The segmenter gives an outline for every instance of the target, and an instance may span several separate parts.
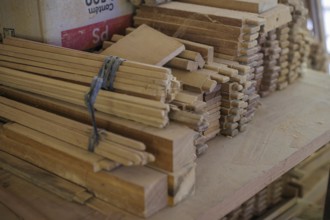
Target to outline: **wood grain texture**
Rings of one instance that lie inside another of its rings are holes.
[[[162,66],[178,55],[186,49],[183,44],[151,28],[146,25],[142,25],[131,33],[127,35],[120,40],[116,43],[102,52],[103,55],[111,55],[118,56],[122,58],[134,61],[141,62],[154,65]]]
[[[24,210],[27,204],[30,209],[39,211],[44,218],[43,219],[55,220],[60,219],[66,220],[77,219],[84,219],[88,218],[98,220],[105,219],[107,215],[104,215],[90,208],[75,203],[69,202],[60,198],[52,194],[47,191],[36,186],[8,172],[1,169],[0,172],[0,184],[7,187],[1,188],[8,194],[15,197],[19,197],[19,199],[23,201],[20,203],[14,203],[14,210],[11,210],[11,216],[15,216],[18,218],[6,218],[10,215],[6,213],[10,210],[6,210],[0,207],[1,219],[6,219],[10,220],[22,219],[22,216],[18,215],[21,213],[18,209]],[[0,204],[6,204],[8,201],[4,197],[0,197]],[[29,216],[24,215],[24,219],[31,219],[35,220],[37,218],[29,218]],[[21,205],[21,208],[17,207]],[[30,217],[32,216],[30,213]]]
[[[254,121],[250,124],[250,128],[239,136],[232,139],[220,137],[213,140],[209,143],[209,151],[197,161],[197,179],[195,195],[174,208],[167,208],[153,216],[151,220],[180,219],[188,220],[197,219],[218,219],[224,216],[283,174],[330,141],[330,121],[329,116],[330,104],[329,91],[330,77],[322,74],[312,73],[309,69],[305,77],[283,91],[274,94],[269,98],[262,100],[262,105],[259,109]]]
[[[277,5],[277,0],[229,0],[231,1],[225,0],[175,0],[177,1],[196,4],[210,6],[214,7],[230,9],[234,10],[245,11],[255,13],[260,13],[270,9]]]
[[[143,217],[148,217],[162,208],[166,206],[167,200],[167,180],[165,175],[145,167],[136,167],[132,169],[127,169],[125,167],[109,172],[102,171],[98,173],[91,172],[86,169],[86,164],[76,160],[73,158],[59,152],[49,150],[45,151],[45,149],[38,146],[30,146],[29,143],[21,143],[7,138],[1,134],[0,143],[0,149],[4,151],[27,161],[59,176],[82,186],[90,190],[98,198],[134,214]]]

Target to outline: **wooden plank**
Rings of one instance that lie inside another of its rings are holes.
[[[108,130],[145,143],[148,152],[152,152],[156,159],[151,165],[170,172],[173,172],[179,170],[186,165],[193,162],[196,157],[195,152],[194,141],[196,134],[193,130],[189,129],[184,126],[175,123],[171,123],[164,129],[157,129],[130,121],[121,119],[117,117],[110,117],[107,115],[97,112],[96,115],[96,121],[99,128],[107,129]],[[86,124],[90,124],[90,117],[86,109],[71,104],[58,101],[48,98],[4,87],[0,87],[0,92],[2,95],[10,98],[33,106],[37,106],[42,109],[82,122]]]
[[[217,83],[215,80],[211,80],[210,76],[208,75],[206,75],[201,72],[202,70],[191,72],[181,70],[173,69],[173,71],[172,72],[175,77],[185,85],[190,86],[194,88],[198,89],[201,91],[207,92],[211,92],[216,87]]]
[[[265,23],[263,31],[264,32],[266,33],[270,31],[280,27],[292,21],[292,17],[290,12],[290,8],[288,6],[281,4],[280,4],[268,11],[261,13],[260,16],[261,17],[265,19]]]
[[[328,97],[330,80],[329,76],[308,70],[303,78],[280,93],[275,93],[271,96],[261,101],[262,105],[255,117],[254,122],[249,125],[249,129],[237,137],[231,139],[220,137],[213,140],[209,143],[210,147],[205,155],[197,161],[197,186],[205,187],[197,187],[195,196],[176,207],[167,208],[149,219],[154,220],[164,220],[173,217],[186,220],[195,219],[220,219],[261,190],[266,186],[285,173],[324,145],[330,141],[330,121],[329,117],[330,101]]]
[[[141,7],[142,10],[148,10],[157,13],[157,11],[170,15],[174,15],[188,17],[192,15],[196,19],[200,19],[203,21],[207,21],[211,19],[220,23],[232,26],[241,27],[245,24],[256,25],[261,25],[265,23],[264,19],[259,17],[257,14],[246,12],[239,12],[231,10],[198,5],[186,3],[176,2],[170,2],[153,8],[145,6]],[[205,17],[206,14],[210,17]]]
[[[13,210],[16,215],[22,218],[30,220],[34,219],[38,220],[47,219],[47,217],[37,209],[36,209],[29,204],[17,195],[12,194],[7,191],[2,187],[0,187],[0,196],[2,203],[3,203],[11,210]]]
[[[111,55],[118,56],[122,58],[134,61],[155,65],[162,66],[168,62],[179,54],[184,51],[185,48],[183,44],[151,28],[146,25],[142,25],[131,33],[127,35],[120,40],[115,44],[108,48],[101,53],[104,55]]]
[[[214,7],[230,9],[234,10],[245,11],[255,13],[260,13],[268,10],[276,6],[278,1],[276,0],[230,0],[232,1],[224,0],[175,0],[177,1],[196,4],[201,5],[211,6]]]
[[[0,152],[0,167],[5,170],[23,179],[51,192],[68,201],[74,201],[78,203],[83,204],[88,200],[94,196],[92,194],[88,193],[86,189],[80,186],[74,184],[64,179],[62,179],[57,176],[42,169],[32,165],[26,162],[1,151]]]
[[[83,219],[87,216],[93,219],[97,220],[101,220],[110,215],[100,213],[88,207],[75,203],[64,200],[59,197],[16,176],[4,170],[0,169],[0,184],[7,187],[1,187],[3,190],[17,198],[18,197],[22,201],[21,205],[30,207],[35,210],[38,210],[42,215],[46,217],[41,219],[47,219],[52,220],[61,219],[65,220],[74,219]],[[23,218],[27,220],[29,215],[21,216],[17,216],[17,220]],[[6,215],[3,211],[1,208],[1,217],[7,220]],[[15,211],[19,203],[16,203],[13,208],[12,213],[17,214]],[[6,200],[2,197],[0,197],[0,203],[6,204]]]
[[[143,217],[147,217],[158,211],[166,205],[167,201],[167,181],[166,176],[145,167],[136,167],[132,169],[121,168],[111,172],[102,172],[97,173],[86,171],[84,164],[65,155],[54,151],[46,152],[37,147],[33,147],[26,143],[23,144],[9,139],[2,135],[0,139],[0,146],[1,150],[21,158],[36,165],[89,189],[98,197],[112,204],[136,215]]]

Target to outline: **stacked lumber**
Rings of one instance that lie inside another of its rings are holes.
[[[280,27],[276,30],[277,34],[277,37],[280,43],[281,50],[279,59],[278,60],[278,64],[281,68],[278,79],[277,84],[277,88],[278,90],[282,90],[286,88],[289,84],[287,79],[290,72],[289,65],[289,44],[290,46],[289,35],[290,29],[287,25],[283,25],[285,26]]]
[[[94,106],[99,111],[108,114],[139,122],[148,125],[161,128],[167,126],[169,118],[168,120],[169,105],[156,101],[121,94],[107,91],[100,91]],[[36,94],[42,95],[84,107],[86,105],[84,97],[86,93],[88,93],[90,88],[88,86],[80,85],[70,82],[65,82],[60,80],[54,79],[10,69],[4,67],[0,67],[0,74],[1,76],[0,83],[7,86]],[[147,114],[147,117],[142,114]]]
[[[248,200],[242,204],[236,209],[221,219],[224,220],[247,220],[254,219],[261,216],[266,213],[267,210],[272,208],[282,200],[284,185],[284,177],[281,177],[275,181]]]
[[[127,144],[119,150],[124,158],[112,155],[113,151],[106,150],[106,156],[117,160],[113,166],[118,164],[133,165],[143,165],[150,162],[149,166],[166,175],[168,184],[168,204],[175,205],[190,195],[194,193],[195,180],[194,176],[195,170],[194,162],[196,158],[195,149],[197,133],[187,127],[174,123],[168,124],[168,114],[170,110],[169,99],[142,98],[137,95],[130,95],[119,93],[117,89],[113,92],[101,90],[98,95],[95,105],[95,120],[98,128],[113,132],[130,138],[129,147],[135,149],[132,155],[131,150],[126,154]],[[19,64],[15,62],[2,61],[1,66],[5,66],[9,64],[11,68],[1,67],[0,87],[1,95],[9,98],[77,121],[88,125],[88,127],[74,124],[86,130],[70,131],[63,137],[68,138],[68,134],[77,133],[81,136],[80,146],[87,148],[86,138],[90,137],[92,129],[91,124],[91,119],[84,102],[84,96],[89,90],[87,83],[77,82],[78,74],[72,74],[69,70],[83,69],[91,75],[90,81],[95,70],[102,65],[102,60],[107,56],[96,54],[92,54],[8,37],[4,45],[0,45],[6,53],[12,53],[7,57],[23,56],[25,60],[35,59],[36,63],[32,65],[28,64],[24,65],[24,72],[19,70]],[[151,85],[158,83],[172,87],[171,89],[180,89],[180,85],[172,75],[170,69],[129,61],[124,61],[119,68],[119,75],[129,69],[131,79],[138,81],[140,76]],[[54,71],[47,65],[39,69],[34,67],[43,64],[53,63],[60,67],[68,67],[65,71]],[[106,162],[95,163],[93,169],[112,169]],[[39,123],[45,126],[51,122],[45,119]],[[201,108],[200,103],[191,103],[192,107]],[[54,119],[52,126],[60,130],[59,126]],[[13,114],[9,111],[7,116],[14,120]],[[31,122],[37,116],[33,115],[28,117]],[[100,136],[103,144],[103,133],[101,129]],[[95,150],[102,151],[102,147]],[[127,84],[125,88],[130,89]],[[25,122],[25,127],[29,124]],[[33,129],[41,129],[37,127]],[[73,141],[69,139],[65,141]]]
[[[196,133],[184,126],[174,123],[170,123],[164,130],[146,126],[142,124],[114,117],[110,117],[107,115],[96,111],[96,121],[99,128],[117,133],[145,143],[148,152],[152,153],[156,159],[150,166],[150,167],[168,175],[168,203],[173,206],[194,193],[195,181],[194,177],[195,171],[194,161],[196,157],[195,154],[195,145]],[[0,86],[0,94],[11,99],[33,106],[37,106],[42,109],[51,112],[82,122],[86,124],[90,124],[90,118],[88,112],[84,108],[64,102],[30,93],[17,90],[2,86]]]
[[[326,47],[315,39],[311,40],[310,41],[310,46],[311,44],[309,59],[308,67],[315,70],[323,72],[328,72],[327,61],[327,54]]]
[[[259,96],[257,94],[257,85],[260,84],[263,74],[263,70],[264,56],[257,41],[261,32],[267,32],[274,29],[280,25],[286,23],[291,19],[289,9],[282,5],[278,5],[273,9],[261,14],[255,14],[246,12],[234,11],[226,9],[210,7],[200,5],[210,5],[210,1],[190,1],[197,4],[182,3],[180,2],[172,2],[160,5],[156,7],[141,6],[134,18],[134,25],[138,26],[146,24],[159,30],[168,35],[209,45],[214,47],[214,54],[217,59],[216,62],[227,65],[230,64],[240,65],[240,78],[239,83],[244,85],[242,90],[244,101],[248,104],[245,108],[244,116],[239,119],[228,121],[232,124],[238,121],[243,132],[246,128],[246,122],[251,120],[255,112]],[[232,131],[237,128],[237,123],[229,127],[236,127],[222,133],[227,133],[232,136],[237,134],[237,131]],[[212,6],[221,7],[221,2],[216,1],[212,2]],[[240,10],[236,0],[236,9]],[[237,78],[232,81],[238,82]],[[227,108],[232,106],[227,104]],[[211,65],[211,62],[206,63]]]
[[[225,0],[174,0],[177,1],[196,4],[201,5],[210,6],[218,8],[223,8],[241,11],[245,11],[255,13],[261,13],[266,11],[276,6],[277,4],[277,0],[261,0],[263,1],[257,0],[233,0],[229,1]]]
[[[83,124],[74,122],[47,112],[12,101],[4,98],[0,98],[0,102],[1,110],[0,115],[1,117],[14,122],[19,123],[19,126],[14,127],[16,135],[26,135],[20,139],[30,138],[36,141],[41,141],[49,142],[49,146],[56,148],[56,145],[61,145],[68,150],[77,147],[86,151],[89,143],[89,131],[91,127]],[[145,149],[145,144],[108,132],[104,132],[104,139],[100,141],[94,152],[99,156],[97,158],[91,155],[90,161],[94,171],[98,171],[102,169],[110,170],[117,165],[109,160],[128,166],[137,165],[144,165],[155,160],[151,154],[143,152]],[[74,155],[83,157],[84,151],[77,151],[77,154],[74,150],[67,153],[74,157]],[[79,138],[79,142],[76,140],[71,137]],[[57,138],[65,143],[63,143],[56,140]],[[44,135],[37,133],[42,132],[47,135]],[[30,129],[36,130],[37,132],[30,131]],[[59,130],[59,132],[52,132],[55,130]],[[89,157],[89,153],[86,158],[86,161]],[[56,139],[49,138],[48,136],[52,137]],[[67,143],[70,145],[65,145]]]
[[[221,115],[220,122],[221,134],[227,136],[236,136],[240,131],[242,132],[246,129],[247,117],[247,112],[249,101],[249,96],[244,94],[248,89],[251,85],[251,81],[246,80],[245,76],[251,72],[251,68],[246,66],[241,65],[236,62],[221,60],[216,58],[214,63],[206,65],[206,69],[207,68],[218,71],[220,73],[226,75],[230,78],[230,81],[222,84],[221,91],[222,102],[221,103]],[[218,63],[217,62],[227,63],[227,65]],[[257,103],[257,100],[254,101]]]
[[[135,61],[162,66],[164,65],[172,69],[172,74],[182,83],[183,91],[179,92],[171,104],[173,104],[169,116],[172,121],[176,121],[186,125],[200,133],[200,138],[198,138],[196,147],[198,155],[202,154],[207,148],[206,142],[216,136],[220,131],[221,84],[229,81],[229,77],[223,75],[217,70],[208,69],[205,65],[207,60],[211,62],[213,57],[212,50],[207,46],[190,42],[167,36],[153,29],[146,25],[142,25],[135,29],[129,28],[126,36],[114,35],[111,40],[103,45],[103,54],[113,54]],[[180,60],[192,63],[194,68],[186,68],[190,65],[178,65]],[[167,58],[165,62],[160,62],[154,61],[158,56],[160,60]],[[145,45],[146,38],[150,38],[148,45]]]
[[[110,171],[100,171],[96,173],[90,168],[90,164],[86,161],[73,157],[58,149],[48,147],[47,143],[41,142],[30,141],[31,137],[26,134],[17,133],[18,129],[23,127],[15,123],[1,126],[0,150],[14,156],[22,159],[46,170],[54,174],[86,188],[98,198],[136,215],[143,217],[149,216],[166,206],[167,198],[167,187],[166,176],[149,168],[140,166],[132,167],[123,167]],[[82,202],[90,196],[82,192],[77,199]],[[21,137],[26,135],[29,140],[21,140]],[[30,129],[23,129],[25,131]]]
[[[278,60],[280,56],[281,49],[279,45],[279,41],[277,39],[277,35],[275,30],[269,32],[265,35],[264,39],[260,39],[259,42],[262,46],[262,51],[264,54],[264,70],[261,82],[260,83],[260,87],[259,94],[263,97],[264,97],[272,93],[272,92],[276,91],[277,87],[277,82],[281,68],[278,64]]]
[[[89,85],[97,74],[102,66],[106,56],[73,50],[35,42],[11,37],[6,37],[0,47],[0,66],[47,76],[78,83],[84,85]],[[170,70],[163,68],[143,64],[129,61],[124,61],[120,66],[116,75],[116,79],[113,86],[116,92],[138,97],[159,101],[163,103],[171,101],[179,90],[180,85],[171,74]]]
[[[287,34],[283,34],[283,29],[286,30],[286,27],[282,27],[279,31],[280,35],[285,35],[280,37],[288,39],[288,43],[281,44],[282,51],[289,50],[288,54],[287,52],[288,58],[284,62],[284,63],[288,62],[288,68],[289,72],[286,77],[285,82],[281,75],[280,78],[278,88],[281,89],[285,87],[286,83],[293,83],[302,73],[302,63],[304,59],[305,53],[304,49],[306,49],[304,45],[305,41],[305,36],[303,30],[306,26],[307,10],[304,6],[304,2],[297,0],[283,0],[282,3],[288,5],[290,9],[292,16],[292,21],[288,25],[289,29]]]

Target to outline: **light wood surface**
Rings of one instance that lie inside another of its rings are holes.
[[[277,0],[230,0],[232,1],[224,0],[202,0],[204,1],[198,0],[175,0],[177,1],[190,3],[204,5],[215,7],[224,8],[235,10],[251,12],[256,13],[264,12],[264,11],[268,10],[277,5]]]
[[[183,44],[151,28],[146,25],[142,25],[142,26],[136,29],[135,31],[124,37],[122,39],[112,46],[103,51],[102,54],[107,55],[113,55],[118,56],[122,58],[136,61],[154,65],[162,66],[178,55],[186,49]]]
[[[208,152],[197,160],[197,173],[196,192],[194,196],[175,207],[165,209],[151,217],[150,220],[178,219],[182,220],[203,219],[211,220],[220,218],[228,213],[303,160],[325,144],[330,141],[330,99],[329,95],[330,89],[330,77],[324,74],[315,73],[309,70],[305,76],[285,90],[277,92],[262,100],[262,104],[257,111],[256,117],[246,132],[234,138],[219,137],[210,142]]]
[[[330,77],[326,75],[308,71],[304,77],[286,89],[275,93],[263,100],[255,118],[246,132],[234,138],[228,138],[220,137],[210,142],[210,147],[207,153],[197,161],[197,175],[196,192],[194,196],[175,207],[167,208],[148,219],[154,220],[173,219],[218,219],[225,215],[273,181],[328,142],[330,141],[330,122],[329,118],[330,102],[329,94],[330,90]],[[126,216],[120,219],[138,219],[131,216]]]

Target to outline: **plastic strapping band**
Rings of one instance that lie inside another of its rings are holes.
[[[88,151],[94,152],[96,146],[98,145],[100,137],[99,131],[96,124],[95,116],[95,112],[94,105],[98,94],[101,88],[106,90],[113,91],[114,87],[113,86],[117,71],[119,67],[124,60],[114,56],[106,57],[102,66],[99,71],[98,76],[94,77],[89,92],[85,96],[85,103],[91,118],[93,129],[89,142]]]

